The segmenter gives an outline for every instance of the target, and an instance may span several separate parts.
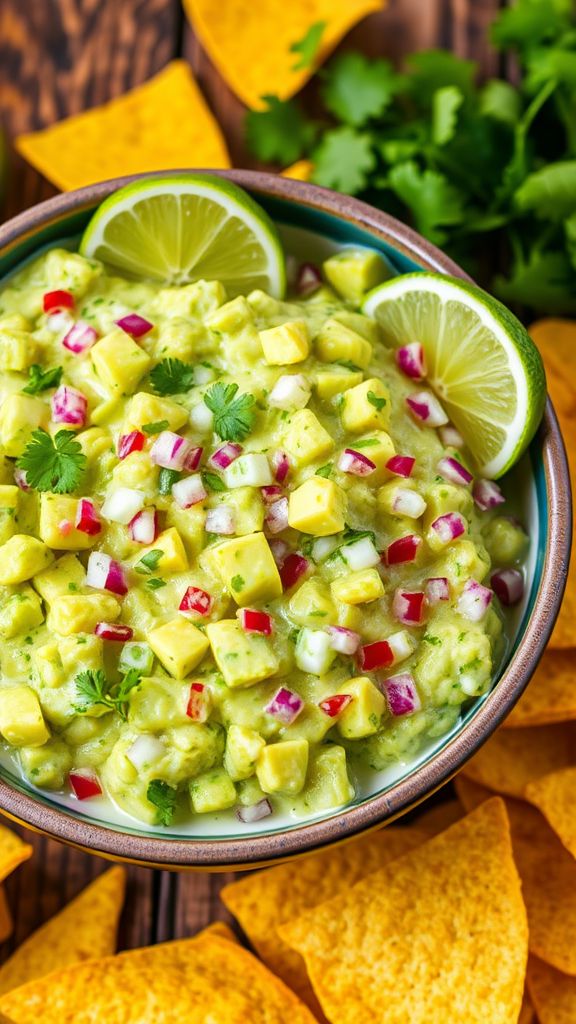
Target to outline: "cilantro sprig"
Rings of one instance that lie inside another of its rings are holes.
[[[79,486],[87,461],[74,432],[65,430],[59,431],[53,439],[43,428],[33,431],[31,439],[17,463],[18,468],[25,470],[28,484],[34,489],[42,492],[49,491],[56,493],[70,493]]]
[[[35,395],[49,389],[54,388],[59,386],[63,372],[63,368],[59,366],[45,370],[38,364],[32,364],[29,368],[28,373],[29,377],[27,385],[22,389],[25,394]]]
[[[169,826],[173,821],[177,804],[177,790],[164,781],[159,779],[150,780],[147,790],[147,800],[157,808],[157,814],[155,824]]]
[[[180,394],[188,391],[194,384],[195,373],[194,366],[174,357],[162,359],[150,372],[150,381],[155,393],[162,395]]]
[[[239,389],[237,383],[230,383],[216,382],[204,395],[204,402],[213,414],[214,418],[214,430],[222,440],[241,441],[253,430],[255,397],[250,394],[238,394]]]
[[[141,677],[137,669],[130,669],[117,684],[111,684],[102,670],[86,670],[76,675],[75,679],[76,693],[78,701],[74,709],[79,713],[85,713],[93,706],[103,706],[110,710],[117,712],[124,721],[127,717],[129,695],[140,682]]]

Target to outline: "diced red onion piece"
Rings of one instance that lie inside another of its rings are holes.
[[[251,824],[256,822],[272,814],[272,806],[267,798],[264,798],[252,805],[238,807],[236,813],[239,820],[244,823]]]
[[[394,654],[387,640],[381,640],[363,646],[359,649],[358,656],[358,664],[360,669],[364,671],[373,671],[384,668],[390,667],[394,661]]]
[[[143,507],[145,500],[145,495],[143,491],[125,487],[120,487],[106,497],[101,509],[101,515],[105,520],[125,525],[129,524]]]
[[[48,314],[73,309],[75,302],[74,297],[71,292],[61,289],[48,292],[43,295],[43,311]]]
[[[134,339],[139,339],[148,333],[153,329],[154,325],[148,320],[136,313],[130,313],[115,321],[115,324],[128,334]]]
[[[428,578],[425,584],[425,590],[428,603],[433,606],[445,601],[448,601],[450,597],[449,582],[447,578],[444,577]]]
[[[138,543],[148,545],[153,543],[156,539],[159,532],[158,514],[155,508],[145,508],[136,514],[130,521],[128,525],[128,529],[132,540]]]
[[[146,439],[144,433],[138,430],[134,430],[128,434],[122,435],[118,438],[117,450],[118,458],[122,460],[135,451],[139,451],[143,450]]]
[[[448,417],[437,398],[429,392],[419,392],[408,396],[405,401],[415,418],[430,427],[438,427],[448,423]]]
[[[394,595],[392,606],[392,612],[395,618],[400,622],[406,625],[419,625],[423,622],[426,598],[423,591],[410,592],[401,589],[397,589]]]
[[[399,455],[394,455],[386,462],[386,469],[395,475],[405,478],[410,477],[416,461],[414,457]]]
[[[385,560],[387,565],[394,565],[414,561],[417,556],[418,550],[422,541],[418,535],[409,534],[390,543],[386,551],[386,556]]]
[[[105,590],[121,596],[127,593],[128,589],[123,567],[108,555],[103,552],[92,552],[89,557],[86,575],[86,584],[94,589]]]
[[[353,449],[347,448],[341,454],[338,461],[338,468],[343,472],[350,474],[364,477],[369,475],[375,471],[376,467],[375,463],[360,452]]]
[[[102,528],[102,524],[97,510],[92,500],[85,498],[80,498],[77,505],[75,521],[76,529],[90,536],[94,536],[101,532]]]
[[[506,500],[499,487],[495,482],[483,479],[476,479],[472,492],[475,503],[480,510],[485,511],[489,509],[503,504]]]
[[[284,687],[280,687],[272,699],[265,708],[266,713],[272,716],[285,725],[290,725],[300,713],[304,706],[304,700],[296,693]]]
[[[15,483],[21,490],[26,492],[32,490],[31,486],[28,484],[27,475],[26,471],[19,468],[15,468],[14,473],[14,479]]]
[[[51,399],[51,417],[54,423],[62,423],[75,426],[82,426],[86,423],[87,405],[87,400],[85,395],[77,389],[61,384]]]
[[[418,492],[408,488],[399,487],[393,499],[393,511],[401,515],[414,519],[420,518],[426,509],[427,505],[424,499]]]
[[[305,297],[312,294],[320,288],[322,284],[322,278],[319,268],[315,265],[309,262],[304,262],[299,266],[296,282],[296,291],[300,296]]]
[[[281,566],[284,562],[289,552],[289,546],[285,541],[279,538],[274,538],[268,542],[275,562],[277,566]]]
[[[243,449],[241,445],[231,442],[227,442],[215,451],[208,459],[208,465],[216,469],[224,470],[242,454]]]
[[[457,460],[449,455],[440,459],[437,465],[437,471],[445,480],[456,484],[467,485],[472,481],[473,477],[471,473]]]
[[[334,718],[341,714],[351,702],[353,698],[350,694],[335,694],[319,702],[318,706],[329,718]]]
[[[492,591],[475,580],[471,579],[466,584],[456,603],[456,609],[462,616],[473,622],[480,622],[485,616],[493,597]]]
[[[201,502],[208,496],[200,474],[195,474],[177,481],[172,487],[172,496],[180,508],[185,509]]]
[[[268,397],[268,404],[273,408],[291,411],[304,408],[310,399],[311,388],[303,374],[281,375],[277,380]]]
[[[235,510],[230,506],[222,504],[214,508],[207,511],[205,523],[206,532],[221,535],[234,535],[236,526]]]
[[[421,705],[414,678],[410,672],[403,672],[383,680],[381,685],[385,695],[390,713],[396,717],[413,713],[420,709]]]
[[[274,504],[279,498],[283,496],[283,489],[278,485],[267,485],[260,488],[263,501],[266,505]]]
[[[425,355],[423,347],[420,342],[413,342],[397,349],[395,354],[397,365],[404,374],[412,379],[419,380],[423,379],[426,375],[426,368]]]
[[[197,681],[191,683],[188,700],[186,708],[186,715],[192,720],[202,723],[206,722],[209,716],[211,703],[210,692],[204,683]]]
[[[286,453],[280,450],[279,450],[271,454],[270,460],[276,481],[281,484],[285,481],[290,471],[290,462]]]
[[[344,627],[338,626],[328,626],[326,631],[330,634],[331,644],[332,648],[339,653],[350,657],[356,653],[361,642],[361,638],[359,634],[354,631]]]
[[[273,534],[279,533],[288,527],[288,498],[283,497],[267,507],[265,518],[265,524],[268,531]]]
[[[466,532],[466,523],[462,515],[456,512],[449,512],[440,516],[432,522],[431,527],[444,544],[448,544],[462,535]]]
[[[292,588],[301,577],[308,571],[309,563],[305,557],[297,553],[292,553],[287,555],[279,570],[284,591]]]
[[[96,330],[84,321],[79,320],[71,327],[62,340],[63,347],[76,354],[86,351],[92,347],[99,337]]]
[[[176,433],[169,431],[163,431],[157,437],[150,451],[150,457],[152,462],[164,468],[181,471],[183,469],[188,455],[192,447],[191,442]]]
[[[79,800],[83,800],[93,798],[102,795],[103,790],[95,773],[89,769],[81,768],[70,771],[68,778],[70,785],[75,797]]]
[[[140,771],[156,763],[164,757],[167,751],[166,747],[158,738],[151,734],[146,734],[142,733],[134,742],[127,751],[125,755],[135,768]]]
[[[243,608],[238,610],[237,614],[242,628],[246,632],[251,633],[255,633],[267,636],[272,635],[273,623],[272,617],[268,613],[255,609]]]
[[[188,472],[193,472],[198,469],[203,455],[203,447],[193,447],[188,452],[185,458],[183,469]]]
[[[210,614],[213,607],[214,601],[213,597],[206,591],[197,587],[189,586],[185,592],[179,604],[179,611],[186,616],[198,616],[205,617]]]
[[[439,435],[442,442],[445,447],[460,448],[464,447],[464,439],[457,429],[450,424],[439,427]]]
[[[495,572],[491,577],[491,586],[503,606],[511,606],[516,604],[522,599],[524,592],[524,580],[521,572],[516,569],[505,569]]]
[[[103,622],[97,623],[94,631],[96,635],[105,640],[125,643],[133,639],[133,629],[126,625]]]

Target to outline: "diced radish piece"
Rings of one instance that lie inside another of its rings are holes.
[[[75,301],[72,293],[66,290],[54,290],[43,294],[43,311],[48,314],[56,313],[65,310],[70,310],[74,308]]]
[[[410,672],[403,672],[383,680],[381,686],[385,695],[390,713],[396,717],[413,713],[420,709],[421,705],[414,678]]]
[[[300,632],[296,646],[295,655],[296,665],[301,671],[323,676],[329,669],[336,655],[330,635],[323,630],[304,628]]]
[[[404,629],[393,634],[386,639],[393,653],[395,664],[411,656],[417,645],[415,639]]]
[[[273,534],[279,533],[288,527],[288,498],[283,497],[267,507],[265,518],[265,524],[268,531]]]
[[[129,642],[124,645],[120,654],[118,665],[120,671],[126,672],[132,669],[136,669],[144,675],[148,675],[152,670],[154,659],[154,655],[148,644],[141,642]]]
[[[128,589],[123,567],[108,555],[102,552],[92,552],[89,557],[86,574],[86,584],[94,589],[105,590],[121,596],[127,593]]]
[[[154,325],[148,320],[136,313],[130,313],[115,321],[115,324],[134,339],[138,339],[149,333],[153,329]]]
[[[75,426],[82,426],[86,423],[87,407],[87,400],[84,394],[77,389],[61,384],[51,399],[51,417],[54,423],[62,423]]]
[[[394,455],[386,462],[386,468],[390,472],[397,476],[405,478],[410,477],[416,461],[414,457],[401,455]]]
[[[431,527],[437,535],[440,541],[444,544],[448,544],[465,533],[467,528],[465,519],[460,513],[454,512],[449,512],[440,516],[432,522]]]
[[[339,540],[334,536],[329,536],[316,539],[312,546],[312,558],[317,563],[323,562],[325,560],[334,552],[339,545]]]
[[[145,500],[145,495],[143,491],[125,487],[121,487],[107,496],[101,509],[101,516],[108,521],[128,525],[143,507]]]
[[[155,764],[163,758],[167,754],[167,749],[163,743],[156,737],[150,734],[141,734],[130,747],[125,755],[134,767],[139,771],[147,768]]]
[[[214,508],[207,511],[205,523],[205,528],[207,532],[219,535],[231,535],[235,534],[236,524],[235,510],[230,506],[222,504]]]
[[[402,589],[397,589],[394,595],[392,606],[392,612],[395,618],[400,622],[406,625],[419,625],[423,622],[426,603],[425,593],[421,591],[410,592]]]
[[[285,541],[278,538],[274,538],[268,542],[275,562],[278,567],[283,564],[289,552],[289,546]]]
[[[408,518],[417,519],[421,517],[426,509],[427,505],[423,497],[417,492],[409,488],[399,487],[396,492],[393,501],[393,511]]]
[[[354,571],[372,567],[380,563],[380,554],[376,548],[374,543],[370,537],[365,537],[345,545],[340,548],[340,553],[344,559],[349,568]]]
[[[90,536],[94,536],[101,532],[102,528],[102,524],[97,510],[92,500],[85,498],[80,498],[77,505],[75,521],[76,529]]]
[[[63,347],[76,354],[86,351],[92,347],[98,338],[96,330],[84,321],[79,320],[71,327],[62,340]]]
[[[279,498],[283,497],[283,489],[278,485],[269,485],[261,487],[261,493],[263,501],[266,505],[273,505]]]
[[[292,588],[301,577],[308,571],[309,563],[305,557],[297,553],[290,553],[284,560],[279,571],[284,591]]]
[[[243,449],[241,445],[231,442],[227,442],[215,451],[208,459],[208,465],[215,469],[222,470],[227,469],[242,453]]]
[[[425,584],[425,590],[428,603],[433,606],[450,599],[449,580],[443,576],[436,578],[429,578]]]
[[[493,597],[492,591],[475,580],[471,579],[466,584],[456,603],[456,611],[471,622],[480,622],[485,616]]]
[[[312,294],[320,288],[322,284],[322,278],[319,268],[315,265],[309,262],[304,262],[299,267],[296,279],[296,291],[302,298]]]
[[[342,472],[363,477],[368,476],[375,471],[376,467],[375,463],[360,452],[350,448],[346,448],[341,454],[338,460],[338,467]]]
[[[272,814],[272,806],[267,798],[263,798],[253,805],[237,807],[236,814],[238,819],[244,823],[251,824],[263,819]]]
[[[510,606],[516,604],[522,599],[524,592],[524,580],[521,572],[516,569],[506,569],[498,571],[491,576],[491,586],[503,606]]]
[[[503,504],[506,500],[499,487],[495,482],[483,479],[477,479],[473,488],[473,494],[474,502],[480,510],[485,511],[489,509]]]
[[[16,468],[13,475],[15,484],[23,491],[27,492],[32,490],[31,486],[28,484],[27,475],[26,471],[19,468]]]
[[[296,693],[282,686],[276,693],[272,699],[265,708],[265,712],[275,718],[284,725],[290,725],[300,713],[304,706],[304,700]]]
[[[358,664],[360,669],[364,671],[373,671],[384,668],[390,667],[394,661],[394,654],[387,640],[381,640],[362,646],[358,653]]]
[[[138,543],[148,545],[155,541],[159,532],[158,514],[155,508],[145,508],[136,514],[130,521],[128,525],[128,529],[132,540]]]
[[[69,536],[72,531],[73,527],[73,523],[68,519],[62,519],[58,525],[58,530],[62,536]]]
[[[183,469],[188,472],[193,472],[198,469],[203,455],[203,449],[201,446],[197,446],[190,449],[185,457]]]
[[[145,434],[137,429],[128,434],[122,435],[118,438],[117,450],[118,458],[122,460],[135,451],[142,451],[146,440]]]
[[[285,481],[290,471],[290,462],[288,456],[285,452],[279,450],[271,454],[270,460],[276,481],[281,484]]]
[[[192,447],[191,442],[176,433],[169,431],[162,431],[158,436],[153,445],[150,451],[150,457],[152,462],[164,468],[181,471],[183,469],[188,455]]]
[[[103,622],[97,623],[94,631],[96,635],[105,640],[125,643],[133,639],[133,629],[126,625]]]
[[[465,445],[464,439],[457,429],[450,424],[448,424],[439,428],[439,435],[444,447],[461,448]]]
[[[390,543],[386,551],[385,561],[388,566],[414,561],[417,556],[418,550],[422,542],[419,536],[409,534]]]
[[[311,390],[306,378],[301,374],[283,375],[277,380],[268,397],[268,403],[271,407],[290,411],[302,409],[306,406],[310,398]]]
[[[89,769],[81,768],[70,771],[68,778],[70,786],[76,798],[82,800],[93,798],[102,795],[103,790],[95,773]]]
[[[242,628],[245,632],[261,634],[267,636],[272,635],[273,623],[272,617],[268,613],[258,610],[246,608],[238,609],[237,615]]]
[[[264,453],[248,453],[237,458],[224,472],[225,483],[230,488],[247,486],[260,487],[272,484],[273,480],[272,472],[267,458]]]
[[[426,375],[426,368],[425,355],[423,347],[420,342],[413,342],[397,349],[395,355],[397,365],[404,374],[412,379],[419,380],[423,379]]]
[[[179,611],[187,617],[205,617],[209,615],[213,607],[214,599],[207,591],[190,585],[185,592],[179,604]]]
[[[213,413],[207,407],[204,402],[200,402],[191,409],[189,416],[189,422],[194,431],[201,434],[207,434],[212,432],[213,424]]]
[[[449,455],[440,459],[437,465],[437,471],[445,480],[456,484],[467,485],[472,481],[473,475],[457,460]]]
[[[211,695],[209,690],[203,682],[195,681],[191,683],[188,700],[186,708],[186,716],[195,721],[202,723],[206,722],[209,716],[211,705]]]
[[[420,392],[407,396],[405,402],[415,418],[430,427],[438,427],[448,423],[448,417],[437,398],[429,392]]]
[[[336,694],[319,702],[318,706],[329,718],[334,718],[341,714],[353,699],[351,695],[347,694]]]
[[[338,626],[328,626],[327,631],[330,637],[332,647],[336,652],[350,657],[356,653],[361,642],[361,638],[359,634],[347,628]]]
[[[200,474],[195,474],[177,481],[172,487],[172,496],[180,508],[185,509],[201,502],[208,496]]]

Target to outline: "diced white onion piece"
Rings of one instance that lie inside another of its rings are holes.
[[[128,588],[124,571],[122,565],[104,552],[97,551],[90,554],[88,561],[85,584],[95,589],[106,590],[121,596],[125,594]]]
[[[339,540],[334,536],[329,536],[316,539],[313,543],[311,551],[313,560],[317,563],[323,562],[325,560],[334,552],[339,545]]]
[[[472,481],[473,477],[471,473],[457,460],[450,456],[447,456],[440,459],[437,465],[438,473],[447,481],[460,485],[467,485]]]
[[[429,605],[436,605],[441,602],[448,601],[450,597],[449,582],[447,578],[444,577],[428,578],[425,584],[425,591]]]
[[[304,706],[304,700],[297,693],[281,686],[272,699],[264,709],[266,713],[276,718],[284,725],[290,725],[300,713]]]
[[[492,575],[491,580],[492,587],[503,606],[510,606],[516,604],[522,599],[524,592],[524,580],[521,572],[516,569],[504,569],[496,572]]]
[[[415,640],[407,630],[401,630],[387,637],[387,641],[394,655],[394,662],[397,663],[411,656],[417,645]]]
[[[272,472],[266,455],[262,453],[247,453],[234,461],[224,472],[224,479],[227,487],[234,488],[245,486],[259,487],[272,484],[273,480]]]
[[[406,403],[415,418],[430,427],[438,427],[447,424],[449,420],[442,406],[434,394],[429,392],[423,391],[407,396]]]
[[[148,545],[153,543],[158,534],[158,518],[156,510],[151,507],[142,510],[132,519],[128,525],[129,532],[132,540],[138,543]]]
[[[431,527],[435,532],[437,536],[444,544],[448,544],[466,532],[466,522],[461,514],[457,512],[449,512],[438,517],[432,522]]]
[[[154,660],[154,655],[150,647],[145,643],[137,641],[132,641],[124,644],[120,655],[118,664],[121,671],[127,671],[133,668],[147,675],[151,672]]]
[[[483,479],[477,479],[473,488],[473,494],[474,502],[480,510],[485,511],[489,509],[505,503],[506,500],[499,487],[495,482]]]
[[[208,460],[208,465],[218,470],[224,470],[230,466],[232,462],[236,460],[242,453],[243,449],[241,445],[231,442],[226,442],[213,453]]]
[[[177,481],[172,487],[172,496],[180,508],[186,509],[204,500],[208,496],[200,474],[194,474]]]
[[[288,544],[283,540],[279,538],[274,538],[269,541],[269,546],[275,562],[277,566],[281,566],[286,558],[290,550]]]
[[[421,517],[426,510],[427,504],[423,497],[416,491],[409,488],[399,487],[395,493],[393,501],[393,508],[394,512],[412,519],[417,519]]]
[[[126,757],[137,770],[141,771],[150,766],[154,765],[166,755],[167,750],[164,744],[156,737],[150,734],[141,734],[133,743],[126,753]]]
[[[421,708],[421,704],[414,679],[411,673],[403,672],[390,677],[383,681],[382,686],[390,712],[394,716],[400,716],[413,713]]]
[[[183,469],[186,459],[192,447],[191,442],[179,435],[171,431],[162,431],[156,439],[150,451],[150,458],[152,462],[164,468],[181,471]]]
[[[341,454],[338,460],[338,467],[341,471],[352,475],[361,476],[367,476],[371,474],[375,471],[376,467],[375,463],[361,452],[348,448],[346,448]]]
[[[315,630],[304,628],[300,632],[296,646],[295,657],[297,667],[302,671],[318,675],[322,675],[327,672],[337,653],[333,648],[330,635],[322,630]]]
[[[234,510],[229,506],[223,504],[207,511],[205,524],[205,528],[208,533],[226,535],[230,535],[234,534],[236,524]]]
[[[213,381],[215,376],[215,371],[210,367],[199,364],[195,366],[194,377],[194,383],[199,386],[205,385]]]
[[[82,426],[86,423],[87,409],[87,397],[77,389],[66,385],[60,385],[51,398],[51,417],[54,423],[60,423],[75,426]]]
[[[267,798],[264,798],[252,805],[239,807],[236,812],[238,818],[241,822],[249,824],[254,823],[272,814],[272,806]]]
[[[108,521],[127,525],[144,506],[145,499],[145,495],[142,491],[125,487],[121,487],[107,496],[101,508],[101,516]]]
[[[350,569],[354,571],[372,567],[380,563],[380,555],[373,542],[370,537],[365,537],[341,547],[340,552]]]
[[[268,506],[265,517],[265,524],[268,531],[273,534],[279,533],[288,528],[288,498],[283,497]]]
[[[328,626],[327,631],[331,639],[331,645],[336,652],[347,656],[351,656],[355,654],[361,642],[361,638],[359,634],[347,628],[338,626]]]
[[[212,432],[213,426],[213,414],[210,409],[206,406],[204,402],[200,402],[192,408],[189,414],[189,422],[191,426],[197,433],[204,434]]]
[[[482,621],[486,614],[493,597],[492,591],[475,580],[471,579],[466,584],[456,603],[456,611],[470,621],[476,622]]]
[[[448,424],[439,428],[439,435],[442,442],[445,447],[460,448],[464,447],[465,443],[464,439],[457,429],[450,424]]]
[[[301,373],[291,375],[283,375],[277,380],[268,397],[268,404],[272,407],[284,410],[298,410],[304,408],[310,399],[311,389],[305,377]]]

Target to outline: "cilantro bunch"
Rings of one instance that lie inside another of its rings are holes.
[[[283,166],[303,157],[311,158],[315,183],[360,197],[414,225],[416,229],[452,256],[505,301],[546,313],[576,313],[576,8],[571,0],[516,0],[514,6],[504,9],[492,24],[491,41],[509,61],[511,56],[519,68],[518,86],[499,78],[479,83],[476,64],[442,51],[422,51],[409,58],[404,72],[396,71],[388,61],[350,52],[339,55],[318,74],[321,112],[317,118],[306,116],[298,102],[266,97],[267,109],[248,112],[246,128],[248,147],[261,160],[274,161]],[[311,66],[316,55],[306,52]]]

